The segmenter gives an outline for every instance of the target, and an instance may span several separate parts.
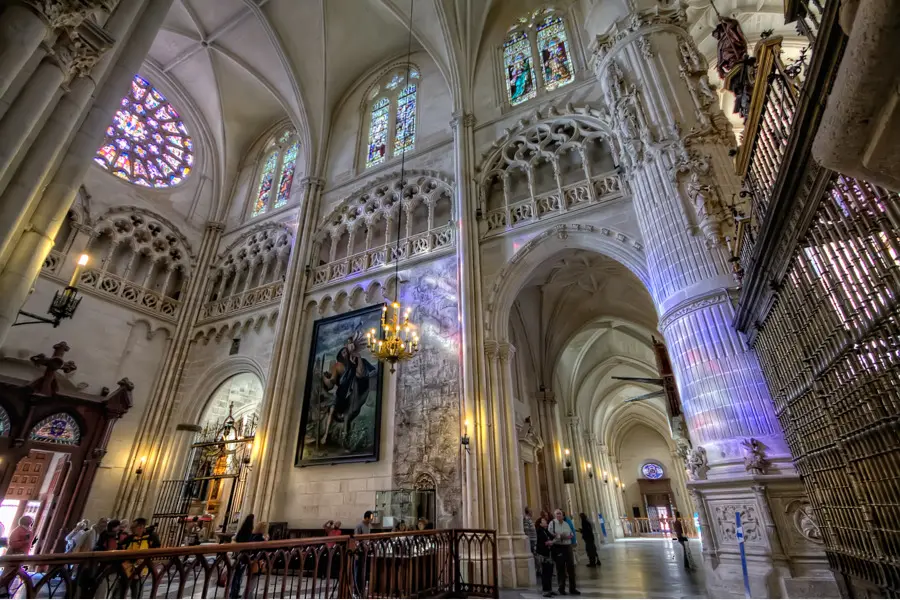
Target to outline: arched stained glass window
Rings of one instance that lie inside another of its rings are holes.
[[[278,159],[278,152],[272,152],[268,157],[265,162],[261,176],[257,193],[257,197],[252,216],[257,216],[264,213],[267,209],[272,186],[275,175],[275,170]]]
[[[285,153],[282,162],[282,166],[278,194],[275,204],[275,208],[279,208],[287,204],[294,176],[295,166],[299,147],[299,143],[295,141],[288,149]]]
[[[389,122],[390,102],[388,98],[384,97],[378,100],[374,105],[372,109],[369,131],[368,146],[366,165],[367,168],[380,163],[385,159],[387,152],[387,134]]]
[[[569,52],[564,22],[561,17],[554,15],[549,15],[537,25],[537,43],[541,58],[541,63],[543,71],[544,88],[549,91],[565,85],[575,80]]]
[[[288,203],[294,178],[299,149],[299,141],[294,130],[288,129],[269,141],[260,170],[250,217],[256,217],[265,213],[269,210],[283,207]],[[278,187],[273,190],[276,183]]]
[[[190,174],[194,163],[193,142],[179,114],[164,96],[142,77],[135,75],[128,94],[123,98],[111,124],[107,129],[104,141],[93,160],[105,170],[129,182],[146,187],[165,188],[179,184]]]
[[[662,466],[657,463],[650,462],[643,465],[641,471],[643,476],[648,479],[661,479],[664,475],[664,470]]]
[[[531,43],[525,31],[514,31],[507,39],[504,45],[504,63],[506,71],[506,82],[508,97],[511,105],[516,105],[535,97],[536,91],[534,72],[532,62]]]
[[[6,410],[2,407],[0,407],[0,437],[7,437],[10,435],[11,427],[10,419]]]
[[[410,67],[407,82],[407,69],[405,66],[386,76],[368,93],[368,132],[365,153],[365,167],[368,168],[382,163],[390,157],[397,157],[415,147],[417,110],[417,98],[418,86],[415,80],[420,78],[418,69]]]
[[[575,69],[568,40],[565,21],[562,15],[553,8],[542,8],[518,19],[505,40],[502,48],[504,76],[506,81],[507,99],[511,106],[516,106],[541,94],[554,90],[575,81]],[[538,57],[540,68],[535,68],[533,56]]]
[[[67,445],[79,445],[81,438],[80,429],[72,416],[66,413],[57,413],[45,418],[34,426],[29,436],[32,441],[52,443]]]
[[[399,97],[396,117],[394,151],[397,154],[405,152],[413,147],[415,142],[416,94],[416,84],[410,84],[404,88]]]

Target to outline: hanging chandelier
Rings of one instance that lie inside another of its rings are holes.
[[[395,270],[395,293],[393,302],[384,306],[381,321],[381,335],[373,328],[366,335],[369,348],[376,359],[390,364],[390,372],[394,374],[396,363],[411,359],[419,351],[419,337],[414,324],[410,322],[411,307],[407,306],[404,313],[399,300],[401,283],[399,275],[399,264],[401,257],[401,231],[403,231],[403,204],[405,185],[405,166],[406,150],[402,153],[399,187],[398,219],[396,249],[394,254]],[[408,86],[411,69],[412,16],[413,4],[411,0],[410,11],[406,74],[406,83]]]

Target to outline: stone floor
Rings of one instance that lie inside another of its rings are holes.
[[[583,554],[579,555],[576,570],[577,586],[584,598],[707,598],[701,570],[687,571],[682,566],[681,548],[675,541],[658,539],[627,539],[600,546],[599,553],[602,565],[599,569],[586,567],[587,561]],[[540,584],[535,589],[501,589],[501,598],[541,598]],[[696,541],[691,541],[691,552],[696,562],[700,560],[700,544]],[[558,580],[554,572],[554,592]]]

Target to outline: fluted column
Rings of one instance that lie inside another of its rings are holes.
[[[152,511],[155,485],[167,471],[167,461],[172,459],[172,453],[163,452],[174,433],[175,402],[183,371],[191,348],[190,337],[202,304],[206,279],[205,275],[215,257],[224,227],[223,223],[209,222],[201,240],[193,273],[188,281],[175,330],[152,388],[146,408],[127,463],[124,470],[125,476],[120,486],[114,506],[114,514],[131,518],[140,514],[148,514]],[[142,477],[136,478],[131,476],[137,467],[137,461],[146,456]]]
[[[574,485],[575,497],[572,510],[576,516],[579,512],[583,512],[588,509],[589,501],[586,486],[586,478],[584,466],[585,460],[585,455],[581,433],[581,420],[579,416],[575,415],[570,415],[567,420],[567,431],[571,452],[572,452],[571,459],[574,476]]]
[[[247,486],[248,494],[245,503],[260,520],[267,520],[275,497],[278,474],[285,466],[284,446],[295,442],[296,434],[287,432],[291,412],[297,409],[295,391],[301,388],[299,380],[302,367],[296,357],[302,355],[303,335],[308,326],[310,317],[303,303],[308,282],[309,253],[315,231],[324,180],[313,177],[301,179],[302,197],[299,218],[299,227],[289,260],[282,302],[277,323],[270,370],[262,403],[260,424],[254,440],[254,468]]]
[[[111,118],[134,75],[140,67],[171,5],[173,0],[148,0],[148,4],[135,25],[129,38],[122,41],[124,45],[94,104],[71,143],[53,179],[44,191],[25,231],[17,242],[0,274],[0,288],[5,292],[0,297],[0,345],[4,341],[39,272],[45,258],[52,248],[57,233],[75,199],[78,189],[85,177]]]
[[[728,476],[737,469],[743,473],[741,440],[753,437],[766,443],[772,457],[789,457],[756,356],[731,326],[733,281],[723,237],[727,219],[723,202],[741,189],[728,154],[734,143],[725,117],[709,98],[697,103],[706,67],[686,29],[683,10],[676,8],[642,13],[621,27],[631,34],[616,42],[611,36],[597,36],[593,63],[612,113],[621,160],[628,174],[647,257],[653,297],[660,315],[660,327],[670,352],[691,440],[706,449],[711,468],[709,477]]]

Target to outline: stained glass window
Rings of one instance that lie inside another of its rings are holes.
[[[512,33],[504,44],[503,53],[507,89],[510,105],[517,105],[532,98],[536,95],[535,79],[532,61],[531,43],[525,31],[519,30]]]
[[[71,445],[78,445],[80,442],[80,430],[73,417],[66,413],[57,413],[46,418],[39,422],[32,430],[29,437],[32,441]]]
[[[661,479],[664,475],[664,471],[662,466],[656,463],[647,463],[643,465],[641,470],[644,477],[648,479]]]
[[[367,168],[378,164],[384,160],[386,155],[387,149],[388,129],[390,106],[390,101],[386,98],[381,98],[374,105],[371,112],[371,119],[368,140],[368,148],[366,164]]]
[[[295,141],[288,149],[283,156],[278,194],[275,204],[275,209],[285,205],[288,201],[293,180],[299,144]]]
[[[0,437],[4,437],[9,436],[11,428],[10,420],[8,414],[4,408],[0,406]]]
[[[573,81],[574,73],[571,62],[564,23],[561,17],[554,15],[549,15],[537,25],[537,44],[541,59],[544,88],[548,91],[561,87]]]
[[[399,98],[396,117],[394,148],[394,155],[398,155],[408,150],[413,148],[415,140],[416,114],[416,84],[410,84],[403,89]]]
[[[275,174],[275,170],[277,165],[278,155],[277,151],[271,153],[266,160],[260,178],[256,202],[251,216],[257,216],[265,212],[268,207],[268,203]]]
[[[178,113],[164,96],[139,75],[135,75],[128,94],[122,99],[111,124],[107,129],[104,141],[94,157],[94,161],[102,168],[129,182],[146,187],[164,188],[179,184],[190,174],[194,160],[192,140]]]

